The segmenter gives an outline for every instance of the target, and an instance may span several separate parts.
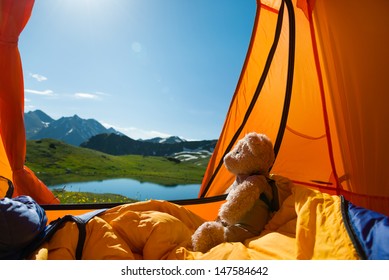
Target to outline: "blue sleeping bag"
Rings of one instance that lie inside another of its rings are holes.
[[[11,260],[20,259],[24,256],[26,247],[39,238],[46,226],[47,222],[47,217],[44,209],[29,196],[20,196],[13,198],[4,198],[0,200],[0,259],[7,259]]]
[[[343,198],[343,215],[347,229],[356,249],[362,259],[377,260],[389,260],[389,217],[371,210],[357,206],[348,201]]]

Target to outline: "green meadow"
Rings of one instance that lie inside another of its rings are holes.
[[[89,149],[69,145],[59,141],[51,139],[44,139],[42,140],[28,140],[27,144],[26,165],[35,172],[38,177],[47,185],[53,185],[96,180],[100,180],[118,178],[129,178],[141,181],[154,183],[162,185],[193,184],[200,184],[207,165],[209,158],[193,159],[189,161],[180,162],[174,161],[166,157],[141,156],[137,155],[114,156]],[[128,198],[110,194],[105,194],[101,195],[85,193],[82,194],[78,193],[68,192],[64,190],[56,190],[55,195],[64,203],[125,202],[129,202]]]
[[[56,140],[48,139],[42,140],[31,140],[27,141],[27,146],[26,165],[30,168],[48,185],[105,179],[112,178],[131,178],[140,181],[146,181],[163,185],[188,184],[201,183],[202,178],[209,159],[200,159],[177,163],[164,157],[142,156],[137,155],[115,156],[102,153],[94,150],[72,146]]]

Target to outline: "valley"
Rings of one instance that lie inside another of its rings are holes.
[[[49,185],[73,182],[96,180],[101,180],[111,178],[131,178],[140,181],[145,181],[165,185],[188,184],[201,183],[202,178],[209,160],[210,154],[198,153],[177,154],[178,159],[173,156],[169,157],[133,155],[114,156],[87,148],[73,146],[54,139],[44,139],[40,140],[27,140],[27,146],[26,165],[33,170],[42,181]],[[185,160],[178,160],[184,156]]]
[[[34,171],[38,177],[48,186],[63,185],[63,187],[54,189],[53,193],[60,199],[61,203],[96,203],[119,202],[132,202],[132,198],[110,192],[102,194],[76,191],[70,191],[68,186],[77,182],[103,181],[109,179],[133,179],[139,182],[147,182],[165,186],[200,184],[217,140],[188,141],[175,136],[165,138],[139,139],[135,140],[111,128],[106,128],[97,121],[92,119],[83,119],[76,115],[55,120],[40,110],[36,110],[32,112],[25,113],[25,124],[27,139],[26,165]]]

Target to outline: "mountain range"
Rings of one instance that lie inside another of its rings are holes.
[[[47,138],[59,140],[72,145],[92,149],[114,155],[123,155],[132,154],[148,156],[167,156],[182,161],[193,156],[200,157],[209,157],[215,146],[217,140],[188,141],[176,136],[172,136],[165,138],[158,137],[144,140],[135,140],[112,128],[106,128],[96,120],[92,119],[83,119],[76,115],[69,117],[65,117],[55,120],[39,109],[24,114],[25,122],[26,136],[28,140],[37,140]]]
[[[29,140],[36,140],[46,138],[50,138],[59,140],[69,144],[77,146],[86,141],[91,137],[103,133],[108,133],[121,134],[121,133],[112,128],[106,128],[99,122],[93,119],[83,119],[76,115],[69,117],[62,117],[56,121],[41,110],[36,110],[25,113],[24,116],[26,132],[26,138]]]
[[[94,136],[79,146],[96,150],[113,155],[121,155],[132,154],[148,156],[168,156],[182,152],[196,152],[205,151],[212,152],[216,144],[216,140],[188,141],[183,140],[175,136],[164,139],[163,141],[159,140],[157,143],[155,139],[147,140],[135,140],[127,136],[110,133],[110,134],[105,133]]]

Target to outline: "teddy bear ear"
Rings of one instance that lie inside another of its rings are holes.
[[[269,139],[267,135],[263,134],[260,134],[255,132],[251,132],[247,134],[246,134],[245,138],[248,143],[253,145],[260,144],[264,142],[267,142],[271,144],[271,140]]]
[[[260,149],[262,150],[264,146],[268,146],[269,150],[273,150],[273,146],[271,141],[268,136],[264,134],[260,134],[255,132],[249,132],[245,137],[248,144],[253,153],[255,154],[258,149]]]

